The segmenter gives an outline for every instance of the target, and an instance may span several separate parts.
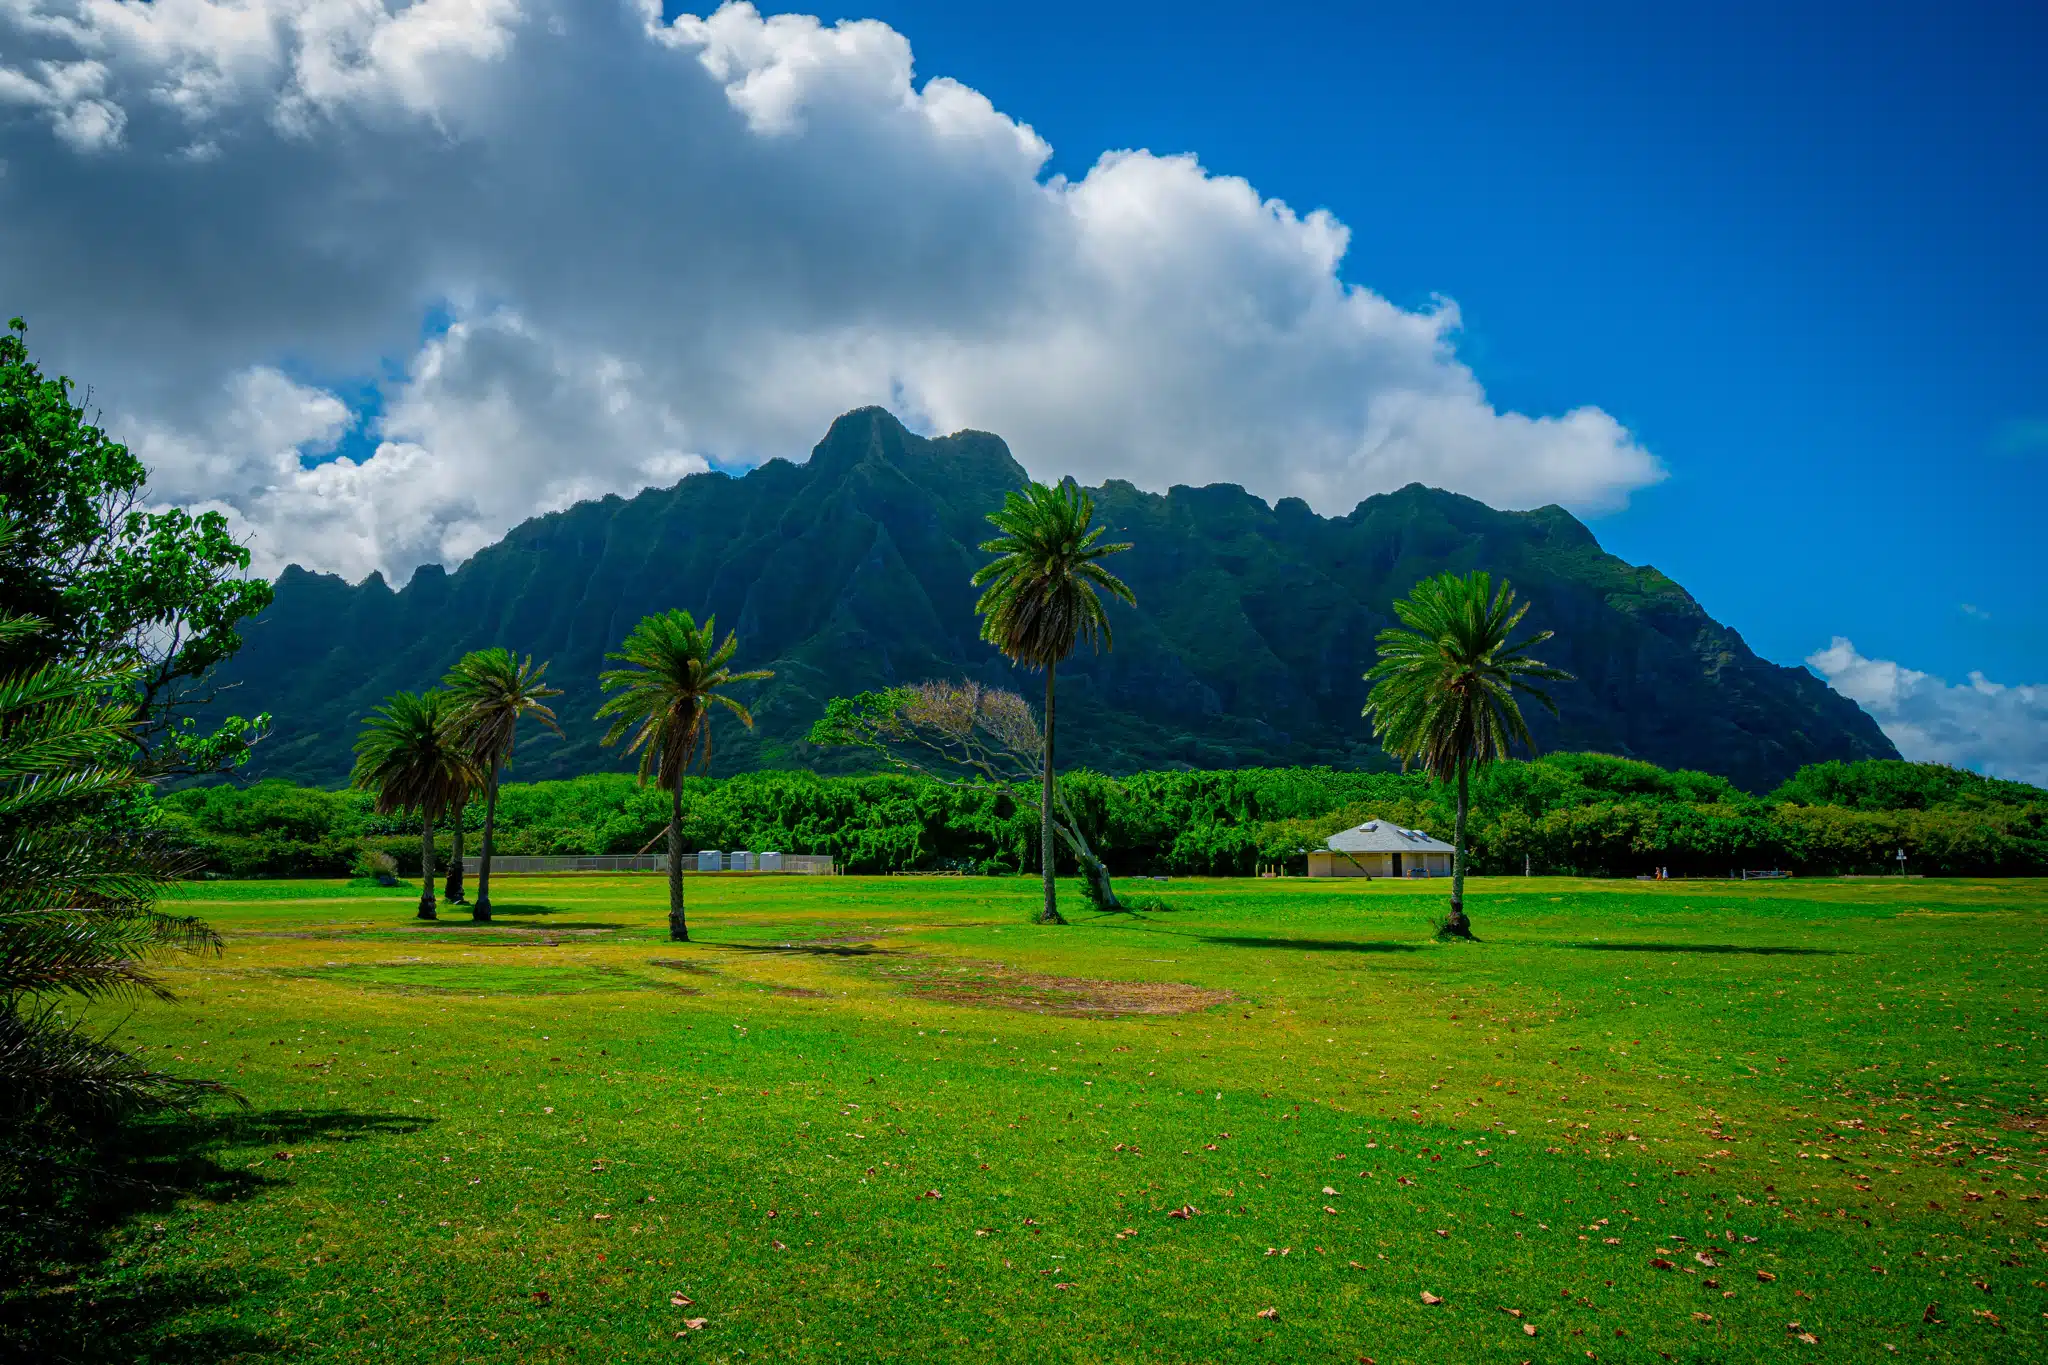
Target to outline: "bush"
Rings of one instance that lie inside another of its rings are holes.
[[[394,856],[380,849],[365,847],[358,854],[351,866],[351,876],[358,880],[373,882],[379,886],[391,887],[397,884],[398,863]]]

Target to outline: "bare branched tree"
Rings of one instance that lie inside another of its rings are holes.
[[[972,682],[929,681],[832,700],[810,735],[811,743],[866,748],[892,765],[950,785],[966,785],[979,780],[1009,787],[1036,810],[1041,788],[1044,736],[1030,704],[1017,693]],[[1091,903],[1101,910],[1122,911],[1107,869],[1090,846],[1060,784],[1053,783],[1052,829],[1081,868]]]

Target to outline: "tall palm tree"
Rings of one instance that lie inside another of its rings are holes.
[[[600,673],[602,690],[617,693],[602,704],[595,716],[613,721],[602,742],[609,746],[632,734],[625,753],[639,753],[639,776],[643,785],[651,778],[672,797],[668,832],[671,940],[689,941],[684,904],[681,817],[681,782],[691,767],[707,768],[711,754],[710,714],[714,705],[726,708],[750,729],[754,723],[749,710],[722,690],[735,684],[771,678],[769,671],[733,672],[726,666],[738,647],[733,632],[715,646],[715,618],[709,616],[700,628],[689,612],[679,609],[643,618],[626,638],[620,651],[606,656],[626,666]]]
[[[496,810],[501,770],[511,764],[519,721],[528,716],[561,735],[554,712],[544,702],[561,691],[543,683],[547,662],[535,666],[530,656],[519,662],[505,648],[495,647],[468,653],[447,674],[442,683],[454,706],[456,727],[473,760],[485,774],[485,810],[473,920],[484,922],[491,920],[490,883]]]
[[[1111,645],[1111,632],[1100,594],[1105,593],[1134,606],[1133,591],[1098,562],[1107,556],[1130,549],[1130,544],[1098,544],[1105,528],[1092,526],[1094,501],[1070,479],[1055,487],[1035,482],[1006,495],[1003,507],[986,518],[1002,533],[980,547],[997,557],[974,574],[972,586],[985,588],[975,608],[982,617],[982,636],[1014,662],[1045,670],[1045,693],[1040,836],[1044,904],[1038,922],[1065,923],[1057,908],[1054,877],[1055,667],[1084,639],[1099,650]]]
[[[417,918],[436,920],[434,884],[434,826],[443,812],[458,808],[482,776],[453,723],[454,710],[445,694],[436,690],[420,694],[400,691],[372,713],[354,747],[356,761],[350,778],[354,787],[375,792],[374,809],[381,814],[418,811],[422,822],[422,886]]]
[[[1393,609],[1407,629],[1390,628],[1377,635],[1379,659],[1364,676],[1373,685],[1363,714],[1371,719],[1375,737],[1406,766],[1417,763],[1437,781],[1456,781],[1453,878],[1450,914],[1441,931],[1446,936],[1473,938],[1463,904],[1469,773],[1474,766],[1506,757],[1512,742],[1536,750],[1514,693],[1522,690],[1556,714],[1553,700],[1533,683],[1571,680],[1570,674],[1529,657],[1527,651],[1553,637],[1547,630],[1510,640],[1527,610],[1505,580],[1495,589],[1487,572],[1478,571],[1462,576],[1446,573],[1419,582]]]

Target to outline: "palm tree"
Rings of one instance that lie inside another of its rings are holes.
[[[467,792],[464,798],[455,805],[450,815],[451,837],[451,853],[443,891],[444,899],[453,906],[463,904],[465,899],[465,829]]]
[[[560,695],[560,690],[543,684],[546,661],[535,667],[530,657],[518,662],[505,648],[497,647],[467,653],[442,680],[455,710],[454,723],[473,760],[485,774],[485,814],[482,832],[476,902],[472,908],[473,920],[484,922],[491,920],[490,881],[500,771],[511,764],[519,720],[529,716],[561,735],[560,726],[545,699]]]
[[[726,666],[738,647],[733,632],[714,648],[715,618],[709,616],[700,628],[689,612],[678,609],[643,618],[610,658],[627,666],[600,673],[602,690],[619,693],[606,699],[595,715],[613,722],[601,743],[611,745],[632,733],[625,753],[640,753],[639,776],[643,785],[651,778],[672,797],[668,831],[670,934],[672,941],[688,941],[684,900],[681,814],[682,780],[691,767],[707,768],[711,754],[710,715],[713,704],[726,708],[750,729],[754,722],[747,708],[721,690],[734,684],[771,678],[769,671],[731,672]]]
[[[418,811],[422,822],[422,886],[417,918],[436,920],[434,884],[434,827],[442,813],[459,807],[482,776],[453,723],[454,711],[446,694],[435,690],[420,694],[402,691],[394,694],[370,716],[354,748],[356,760],[351,777],[353,787],[375,792],[374,809],[380,814]]]
[[[1450,914],[1440,930],[1444,936],[1473,937],[1463,905],[1469,772],[1475,765],[1500,760],[1515,741],[1536,750],[1514,693],[1525,691],[1556,715],[1555,703],[1533,682],[1570,681],[1572,675],[1529,657],[1526,651],[1553,637],[1545,630],[1511,642],[1510,637],[1528,610],[1505,580],[1494,590],[1488,573],[1477,571],[1463,576],[1446,573],[1419,582],[1393,609],[1408,629],[1390,628],[1377,635],[1379,659],[1364,676],[1373,686],[1363,714],[1371,719],[1375,737],[1406,766],[1417,763],[1436,780],[1456,780],[1453,879]]]
[[[61,1009],[56,1000],[68,994],[88,1002],[126,996],[173,998],[146,963],[172,950],[220,950],[220,939],[198,919],[163,914],[155,905],[160,888],[190,868],[179,852],[136,820],[132,799],[149,784],[136,765],[136,674],[100,658],[54,660],[0,678],[0,1109],[17,1118],[43,1109],[98,1116],[186,1104],[209,1094],[233,1095],[219,1081],[181,1078],[157,1070],[87,1029],[76,1010]],[[44,630],[37,619],[0,614],[0,649],[18,648]],[[9,541],[0,523],[0,549]]]
[[[1134,605],[1133,591],[1098,562],[1106,556],[1132,548],[1127,544],[1097,544],[1105,528],[1092,526],[1093,500],[1070,479],[1055,487],[1034,482],[1006,495],[1002,508],[986,517],[1002,534],[982,544],[982,551],[998,556],[973,575],[972,586],[985,588],[975,608],[982,617],[982,636],[1014,662],[1046,671],[1040,833],[1044,903],[1039,923],[1065,923],[1056,903],[1054,833],[1054,712],[1056,667],[1083,638],[1099,650],[1111,645],[1111,633],[1100,592]]]

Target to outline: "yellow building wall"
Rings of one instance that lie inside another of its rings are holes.
[[[1313,877],[1389,877],[1393,875],[1391,853],[1362,853],[1346,855],[1326,850],[1308,853],[1308,876]],[[1452,855],[1446,853],[1417,852],[1402,854],[1403,875],[1424,873],[1433,877],[1449,877],[1452,871]]]
[[[1346,855],[1325,850],[1309,852],[1308,857],[1308,876],[1313,877],[1391,877],[1391,855],[1384,853],[1366,853]]]

